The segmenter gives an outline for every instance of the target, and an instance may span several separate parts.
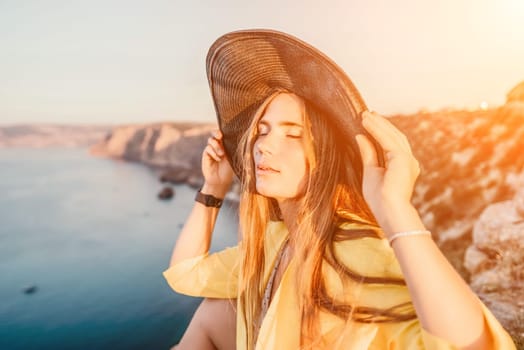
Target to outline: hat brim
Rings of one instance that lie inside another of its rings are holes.
[[[328,117],[341,133],[350,140],[354,140],[355,134],[366,134],[374,143],[380,163],[383,164],[383,150],[378,144],[363,128],[361,122],[361,114],[367,108],[360,94],[344,71],[322,52],[310,45],[288,34],[272,30],[262,29],[236,31],[226,34],[217,39],[210,48],[206,60],[207,76],[217,116],[219,127],[222,131],[224,148],[236,174],[241,175],[242,163],[237,157],[237,148],[241,137],[250,124],[255,112],[264,100],[277,89],[285,89],[305,99]]]

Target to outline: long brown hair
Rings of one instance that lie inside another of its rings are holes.
[[[374,218],[362,195],[362,163],[355,140],[343,138],[329,120],[308,101],[303,100],[305,109],[303,113],[304,131],[304,146],[312,148],[312,152],[306,152],[309,174],[304,195],[297,200],[299,221],[297,228],[300,239],[296,239],[294,249],[295,258],[301,262],[296,278],[301,316],[301,348],[311,347],[317,338],[319,310],[324,310],[344,318],[360,322],[392,322],[416,318],[414,313],[401,313],[391,309],[386,310],[347,304],[333,299],[328,293],[322,277],[322,265],[324,260],[341,275],[361,283],[406,284],[402,279],[361,276],[341,263],[334,252],[334,245],[336,241],[360,238],[364,236],[378,238],[383,237]],[[255,114],[252,123],[242,138],[239,149],[239,159],[243,159],[242,190],[239,211],[242,240],[240,245],[241,257],[241,269],[239,285],[239,296],[245,324],[248,350],[254,349],[261,320],[261,302],[264,291],[264,273],[259,267],[265,266],[264,242],[265,230],[269,221],[279,218],[280,214],[277,202],[256,192],[253,148],[257,132],[257,124],[271,101],[279,94],[287,91],[277,90],[263,102]],[[341,221],[351,221],[364,224],[363,229],[355,230],[343,230],[338,227]]]

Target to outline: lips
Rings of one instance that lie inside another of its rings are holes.
[[[275,169],[264,163],[261,163],[256,166],[257,173],[258,172],[266,173],[273,172],[279,172],[279,171]]]

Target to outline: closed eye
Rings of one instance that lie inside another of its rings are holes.
[[[268,128],[262,125],[257,129],[257,131],[256,136],[265,135],[267,135],[269,131]]]
[[[290,128],[290,130],[287,130],[286,135],[287,137],[296,138],[302,138],[303,135],[302,128]]]

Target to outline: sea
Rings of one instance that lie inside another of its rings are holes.
[[[52,148],[38,149],[9,148],[0,150],[0,350],[25,349],[168,349],[179,341],[201,299],[179,295],[170,288],[161,274],[168,266],[172,250],[182,226],[192,207],[195,190],[185,185],[172,186],[176,195],[170,200],[158,200],[157,193],[166,185],[159,183],[157,172],[141,164],[93,157],[83,148]],[[226,203],[221,210],[215,229],[211,250],[215,251],[237,244],[237,209],[234,203]]]

